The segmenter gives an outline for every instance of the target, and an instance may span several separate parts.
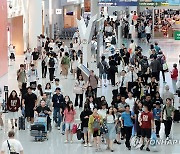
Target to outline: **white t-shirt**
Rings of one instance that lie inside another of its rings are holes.
[[[11,149],[11,152],[21,153],[19,152],[24,150],[23,149],[23,148],[21,144],[18,140],[14,139],[8,139]],[[7,142],[7,140],[3,142],[1,150],[3,152],[5,152],[5,154],[9,154],[9,150]]]
[[[133,97],[130,99],[128,98],[124,101],[130,106],[130,110],[133,111],[133,110],[135,99]]]
[[[146,26],[145,29],[146,34],[150,34],[151,32],[151,27],[150,26]]]
[[[113,115],[107,115],[107,123],[111,124],[115,122],[115,119]]]

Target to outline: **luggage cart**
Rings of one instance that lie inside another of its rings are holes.
[[[36,117],[33,125],[31,125],[30,135],[33,137],[34,137],[35,141],[43,141],[48,140],[47,133],[47,116],[39,116],[41,117]]]

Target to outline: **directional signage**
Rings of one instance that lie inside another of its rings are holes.
[[[180,31],[175,31],[174,34],[174,39],[176,40],[180,40]]]

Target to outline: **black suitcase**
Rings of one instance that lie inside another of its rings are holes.
[[[19,130],[25,130],[25,118],[26,117],[23,116],[19,117]]]
[[[45,126],[40,124],[33,124],[35,125],[31,125],[31,130],[36,130],[45,132]]]
[[[179,122],[180,120],[180,111],[179,110],[175,110],[174,113],[174,120],[175,122]]]

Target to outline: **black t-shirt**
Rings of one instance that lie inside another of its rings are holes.
[[[37,60],[39,57],[39,52],[32,52],[33,60]]]
[[[51,111],[49,107],[48,106],[42,107],[43,106],[38,106],[36,109],[37,112],[40,113],[47,115],[49,114],[45,113],[45,111],[49,111],[47,112]]]
[[[157,90],[158,85],[159,84],[155,82],[151,82],[147,85],[150,87],[150,92],[151,94],[155,94]]]
[[[25,101],[24,100],[25,106],[25,108],[33,109],[35,105],[36,99],[37,101],[37,97],[33,92],[32,94],[26,93],[23,98]]]

